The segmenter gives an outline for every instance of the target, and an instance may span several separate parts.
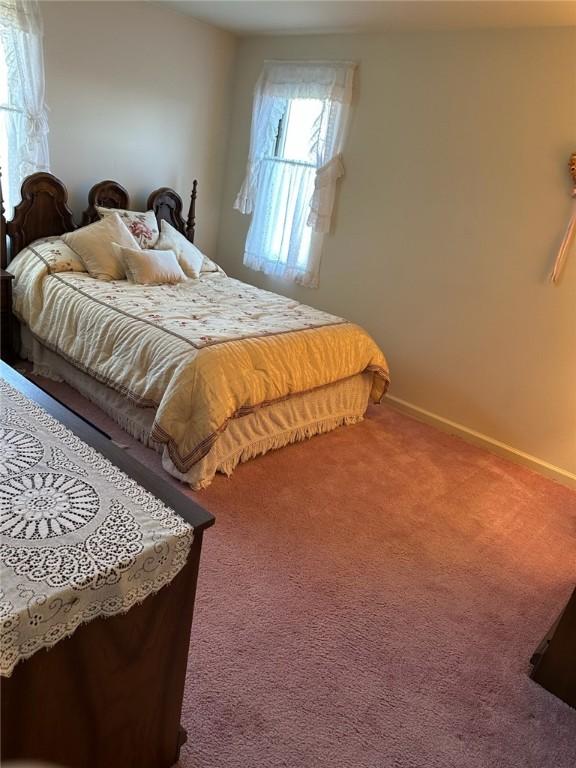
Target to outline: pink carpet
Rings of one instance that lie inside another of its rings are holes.
[[[188,768],[576,768],[576,712],[530,681],[528,659],[569,597],[576,581],[576,493],[382,406],[371,408],[365,422],[270,454],[240,467],[230,480],[220,476],[208,490],[193,495],[216,516],[216,526],[206,533],[183,717],[189,736],[179,765]],[[162,472],[158,457],[129,438],[96,408],[65,386],[41,380],[50,391],[124,443],[154,471]]]

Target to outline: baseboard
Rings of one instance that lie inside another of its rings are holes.
[[[396,397],[387,395],[385,401],[392,407],[399,411],[451,434],[456,435],[466,441],[493,453],[525,466],[570,488],[576,488],[576,475],[570,472],[510,446],[481,433],[475,431]]]

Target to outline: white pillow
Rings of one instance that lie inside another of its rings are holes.
[[[95,207],[101,219],[103,219],[115,213],[119,215],[142,249],[146,249],[155,248],[159,235],[158,223],[154,211],[150,210],[145,212],[137,212],[121,209],[113,209],[97,206]]]
[[[118,215],[114,214],[92,224],[65,234],[63,240],[80,258],[91,276],[98,279],[107,281],[125,279],[124,267],[113,247],[113,243],[132,248],[139,248],[138,244]]]
[[[176,255],[179,264],[187,276],[193,278],[198,278],[202,269],[204,260],[204,256],[200,250],[175,228],[166,221],[162,219],[161,224],[161,233],[158,241],[155,246],[156,250],[168,251],[173,251]]]
[[[201,271],[202,273],[213,272],[217,272],[225,276],[227,275],[224,270],[217,264],[204,254],[204,260]]]
[[[124,247],[118,244],[113,244],[118,256],[122,260],[129,280],[134,283],[148,285],[172,284],[184,281],[187,277],[182,270],[173,251],[144,250]]]

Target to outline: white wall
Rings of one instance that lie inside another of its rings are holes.
[[[96,182],[110,177],[127,187],[133,206],[142,205],[150,192],[160,186],[173,186],[182,196],[187,206],[193,178],[198,178],[197,243],[212,252],[217,231],[228,117],[229,89],[235,50],[234,36],[171,10],[150,3],[118,2],[43,2],[42,9],[45,27],[45,60],[50,129],[51,170],[67,184],[75,214],[86,208],[87,191]]]
[[[562,284],[555,288],[545,281],[567,222],[571,204],[567,161],[576,146],[576,29],[557,29],[504,30],[246,38],[239,46],[218,252],[221,264],[231,274],[344,316],[367,327],[388,355],[392,376],[391,394],[565,470],[576,474],[576,259],[568,264]],[[305,289],[267,278],[242,266],[242,252],[249,219],[231,209],[243,176],[247,154],[253,86],[265,58],[353,59],[360,62],[357,103],[345,155],[346,176],[341,185],[335,231],[326,241],[319,290]]]

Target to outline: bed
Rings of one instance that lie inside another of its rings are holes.
[[[35,372],[65,381],[102,408],[128,432],[162,454],[163,466],[170,474],[198,489],[208,486],[217,471],[230,474],[239,463],[277,448],[363,419],[369,400],[379,403],[390,381],[385,357],[370,336],[357,325],[282,296],[256,288],[229,277],[206,256],[199,277],[174,285],[141,286],[122,279],[105,282],[89,276],[61,236],[76,229],[64,184],[49,173],[37,173],[24,180],[21,200],[11,221],[2,223],[11,244],[10,264],[3,237],[3,263],[13,275],[13,311],[21,325],[21,355],[33,361]],[[195,182],[187,221],[182,217],[182,199],[170,188],[160,188],[149,196],[146,207],[193,242],[197,186]],[[129,209],[128,192],[114,181],[103,181],[92,187],[82,225],[98,220],[97,208]]]

